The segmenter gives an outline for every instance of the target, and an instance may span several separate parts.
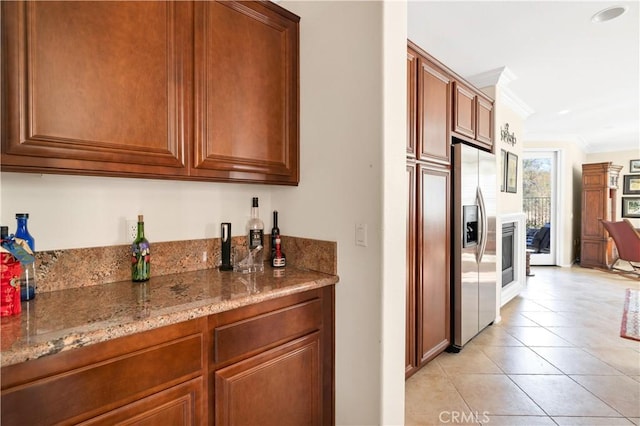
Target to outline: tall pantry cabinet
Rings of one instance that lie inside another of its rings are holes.
[[[450,345],[450,196],[451,190],[450,137],[449,112],[451,108],[451,79],[439,63],[413,43],[409,41],[407,57],[408,120],[407,125],[407,175],[408,195],[407,236],[407,284],[406,363],[405,372],[408,377]]]
[[[584,267],[608,268],[615,262],[614,243],[602,225],[601,220],[616,221],[616,198],[619,174],[623,167],[609,162],[602,163],[591,163],[582,165],[582,207],[580,264]]]

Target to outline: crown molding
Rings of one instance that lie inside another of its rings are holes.
[[[514,93],[509,88],[505,87],[499,87],[499,89],[496,96],[497,96],[502,104],[508,106],[517,114],[522,118],[525,119],[531,115],[536,111],[523,101]]]
[[[471,76],[467,80],[475,86],[479,88],[494,86],[498,88],[496,95],[504,105],[509,106],[517,114],[524,119],[534,113],[535,111],[506,86],[518,78],[507,66],[501,67]]]
[[[481,88],[492,86],[504,87],[517,78],[517,77],[508,67],[505,66],[498,68],[474,75],[466,79],[475,86]]]

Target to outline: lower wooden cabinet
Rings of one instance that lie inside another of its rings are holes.
[[[209,318],[210,337],[215,346],[213,356],[209,359],[210,383],[214,409],[210,411],[210,424],[225,425],[298,425],[302,424],[329,425],[334,423],[333,356],[334,334],[333,324],[334,310],[334,286],[328,286],[321,289],[300,293],[223,313]]]
[[[321,358],[321,340],[319,331],[312,334],[282,345],[268,351],[221,369],[215,372],[215,424],[220,425],[322,425],[322,418],[320,401],[322,392],[320,372]]]
[[[147,401],[166,402],[165,411],[175,412],[182,410],[182,419],[190,419],[189,425],[201,424],[205,410],[202,401],[207,392],[202,378],[205,371],[204,357],[206,321],[202,319],[182,323],[81,348],[2,368],[1,413],[0,422],[4,425],[35,425],[80,423],[95,418],[97,424],[111,423],[109,417],[136,417],[142,420],[136,424],[146,424],[142,419],[157,415],[159,407]],[[182,409],[167,407],[186,397],[190,404],[183,404]],[[168,390],[185,383],[190,383],[188,389]]]
[[[435,357],[449,346],[451,333],[450,324],[450,233],[451,176],[449,166],[431,163],[409,162],[407,168],[409,191],[407,227],[407,311],[405,373],[407,378]]]
[[[109,426],[116,424],[139,425],[162,425],[181,426],[202,424],[204,418],[202,413],[204,401],[202,377],[197,378],[157,393],[143,399],[110,411],[103,415],[88,420],[82,424],[94,426],[100,425]]]
[[[18,425],[75,424],[104,425],[120,424],[137,425],[208,425],[334,424],[334,286],[322,288],[282,297],[229,311],[60,353],[2,368],[0,422],[3,426]]]

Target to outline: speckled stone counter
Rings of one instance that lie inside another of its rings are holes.
[[[275,270],[266,266],[264,273],[246,274],[208,269],[154,277],[146,283],[136,283],[125,281],[41,293],[32,301],[23,303],[23,311],[19,316],[1,318],[1,365],[5,366],[80,347],[244,306],[287,295],[338,283],[338,276],[288,266],[283,270]]]

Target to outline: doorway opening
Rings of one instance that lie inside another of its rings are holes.
[[[531,265],[557,265],[557,237],[558,233],[557,206],[558,182],[558,154],[554,151],[525,151],[523,157],[523,210],[526,215],[526,240],[527,250],[530,254]]]

